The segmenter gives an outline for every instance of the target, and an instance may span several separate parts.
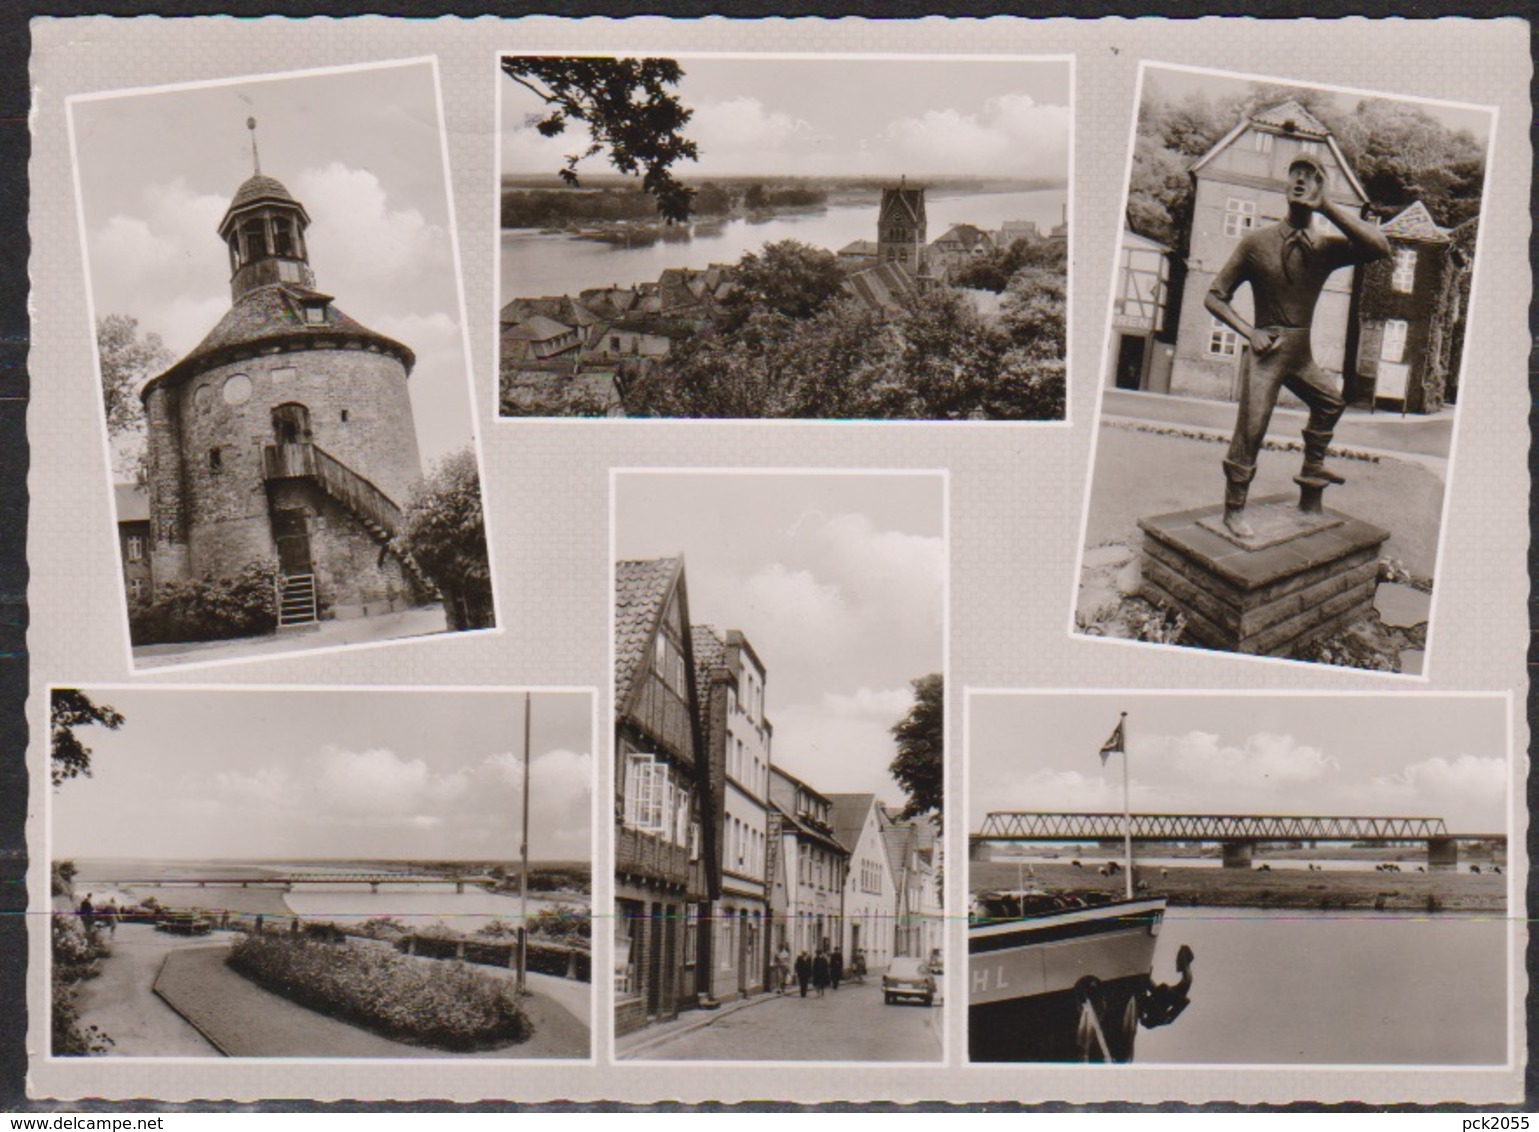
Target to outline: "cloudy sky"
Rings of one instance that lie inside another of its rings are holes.
[[[92,750],[92,776],[62,783],[53,796],[53,855],[66,858],[181,858],[516,859],[520,846],[524,695],[506,692],[168,689],[142,688],[85,689],[95,702],[109,704],[126,717],[119,731],[82,727],[79,738]],[[591,859],[592,701],[589,693],[535,693],[531,699],[531,858]]]
[[[959,174],[1011,177],[1068,177],[1070,67],[1067,61],[990,60],[715,58],[678,56],[685,73],[677,94],[695,114],[684,133],[699,144],[700,161],[681,163],[675,171],[687,178],[731,175],[929,176]],[[544,104],[510,78],[502,81],[502,170],[517,174],[556,173],[566,155],[585,148],[587,135],[573,126],[556,139],[543,139],[526,123]],[[602,155],[588,160],[578,171],[612,172]]]
[[[1092,694],[973,695],[970,708],[969,829],[977,829],[987,811],[1004,810],[1121,811],[1123,766],[1114,754],[1103,768],[1097,752],[1114,730],[1120,712],[1127,711],[1131,809],[1143,812],[1442,817],[1454,832],[1491,833],[1505,831],[1508,781],[1506,701],[1499,697],[1381,696],[1257,696]]]
[[[428,463],[470,442],[473,427],[433,69],[422,63],[76,101],[72,115],[92,291],[97,317],[118,313],[133,316],[180,357],[199,342],[230,307],[228,257],[216,229],[235,190],[253,171],[247,117],[256,116],[262,171],[280,180],[305,206],[312,220],[306,241],[319,288],[335,296],[339,307],[364,325],[402,341],[418,355],[410,385],[423,461]]]
[[[1246,94],[1259,83],[1255,80],[1218,73],[1190,71],[1153,65],[1145,69],[1144,86],[1145,92],[1154,91],[1169,99],[1178,100],[1198,91],[1213,100]],[[1466,129],[1483,145],[1488,145],[1493,116],[1489,111],[1468,106],[1452,106],[1383,94],[1366,95],[1359,93],[1335,92],[1332,100],[1340,111],[1349,112],[1365,96],[1410,103],[1452,130]],[[1268,80],[1266,85],[1288,85],[1280,81]],[[1311,86],[1303,89],[1319,89]]]
[[[774,727],[772,760],[824,792],[874,792],[895,803],[905,800],[886,772],[895,751],[889,730],[912,705],[911,680],[943,668],[944,487],[938,474],[636,474],[617,475],[615,498],[615,551],[621,560],[683,555],[693,621],[743,631],[766,666],[766,713]]]

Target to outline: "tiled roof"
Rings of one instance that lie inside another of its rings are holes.
[[[287,188],[277,179],[261,174],[255,174],[240,185],[229,206],[231,211],[263,199],[294,203],[298,203]]]
[[[118,523],[149,521],[150,517],[148,493],[143,484],[118,483],[113,485],[117,519]]]
[[[1250,116],[1251,121],[1281,129],[1289,129],[1293,132],[1302,135],[1323,138],[1330,134],[1329,129],[1296,101],[1289,100],[1264,110],[1259,110]]]
[[[837,851],[842,851],[848,854],[852,851],[851,847],[833,835],[832,831],[819,828],[788,812],[776,803],[772,807],[781,815],[783,826],[791,826],[800,836],[817,841]]]
[[[409,373],[415,361],[413,352],[403,344],[367,328],[328,302],[323,323],[307,322],[302,300],[309,297],[330,298],[308,289],[284,283],[258,287],[243,294],[208,335],[191,352],[145,386],[176,383],[222,363],[256,345],[300,344],[310,340],[352,339],[373,343],[400,358]]]
[[[536,314],[504,330],[502,334],[503,339],[527,339],[538,342],[560,337],[570,332],[572,328],[551,318]]]
[[[698,696],[703,712],[708,701],[711,671],[726,663],[726,651],[724,642],[712,626],[698,624],[691,626],[694,667]]]
[[[992,244],[991,238],[984,232],[973,225],[964,223],[953,226],[935,241],[936,244],[951,242],[958,242],[965,248],[970,249],[976,245],[985,243]]]
[[[844,287],[869,307],[879,310],[890,311],[901,308],[910,299],[919,293],[916,279],[902,261],[885,261],[849,274],[844,281]]]
[[[1417,200],[1389,221],[1383,224],[1380,230],[1383,235],[1402,239],[1426,242],[1445,243],[1450,239],[1449,231],[1437,225],[1421,200]]]
[[[856,848],[867,818],[876,797],[872,794],[854,794],[837,793],[826,795],[831,803],[830,824],[836,838],[852,852]]]
[[[616,563],[615,588],[615,705],[617,714],[622,714],[626,709],[642,663],[682,564],[681,558],[661,558],[649,560],[627,560]]]
[[[906,867],[912,846],[913,830],[906,825],[886,824],[882,830],[882,842],[887,854],[889,866],[893,875],[901,886],[904,881],[907,871]]]
[[[857,239],[838,249],[837,255],[866,256],[874,256],[880,253],[880,244],[875,241],[864,239]]]
[[[914,225],[923,222],[925,217],[925,192],[923,188],[909,188],[904,185],[898,187],[884,188],[880,208],[880,215],[884,220],[891,211],[901,211]]]

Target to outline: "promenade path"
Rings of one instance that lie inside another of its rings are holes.
[[[170,955],[157,984],[157,990],[229,1055],[239,1057],[305,1057],[411,1059],[503,1059],[582,1058],[589,1054],[586,1014],[579,1020],[546,990],[544,977],[530,977],[531,995],[525,1004],[535,1031],[528,1042],[472,1053],[456,1053],[394,1041],[309,1009],[262,988],[230,969],[224,961],[225,948],[190,948]]]
[[[484,1059],[580,1058],[589,1056],[589,985],[531,973],[526,1007],[536,1032],[527,1043],[471,1054],[457,1054],[396,1042],[305,1008],[258,986],[225,966],[225,954],[237,933],[218,933],[196,940],[156,932],[150,925],[122,924],[97,978],[82,984],[78,995],[82,1025],[96,1025],[114,1040],[110,1055],[148,1057],[219,1057],[223,1053],[245,1057],[423,1058]],[[510,978],[512,973],[487,968],[487,972]]]
[[[96,1025],[115,1042],[109,1053],[119,1056],[218,1057],[218,1050],[153,992],[153,983],[167,954],[190,947],[188,939],[155,932],[148,924],[121,924],[111,938],[112,954],[101,962],[100,975],[79,985],[77,997],[82,1025]],[[222,955],[227,944],[210,944]]]

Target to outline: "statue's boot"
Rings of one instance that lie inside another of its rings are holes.
[[[1305,428],[1302,433],[1304,442],[1304,463],[1300,474],[1302,478],[1311,478],[1324,480],[1332,484],[1340,485],[1346,482],[1343,477],[1327,469],[1324,462],[1332,433],[1328,431],[1318,431]]]
[[[1244,518],[1250,484],[1256,474],[1256,468],[1225,459],[1223,463],[1226,480],[1223,521],[1226,528],[1239,538],[1250,538],[1255,536],[1255,530]]]

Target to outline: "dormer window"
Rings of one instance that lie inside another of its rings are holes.
[[[316,301],[304,303],[304,320],[307,324],[316,325],[325,325],[327,321],[327,306],[325,302]]]

